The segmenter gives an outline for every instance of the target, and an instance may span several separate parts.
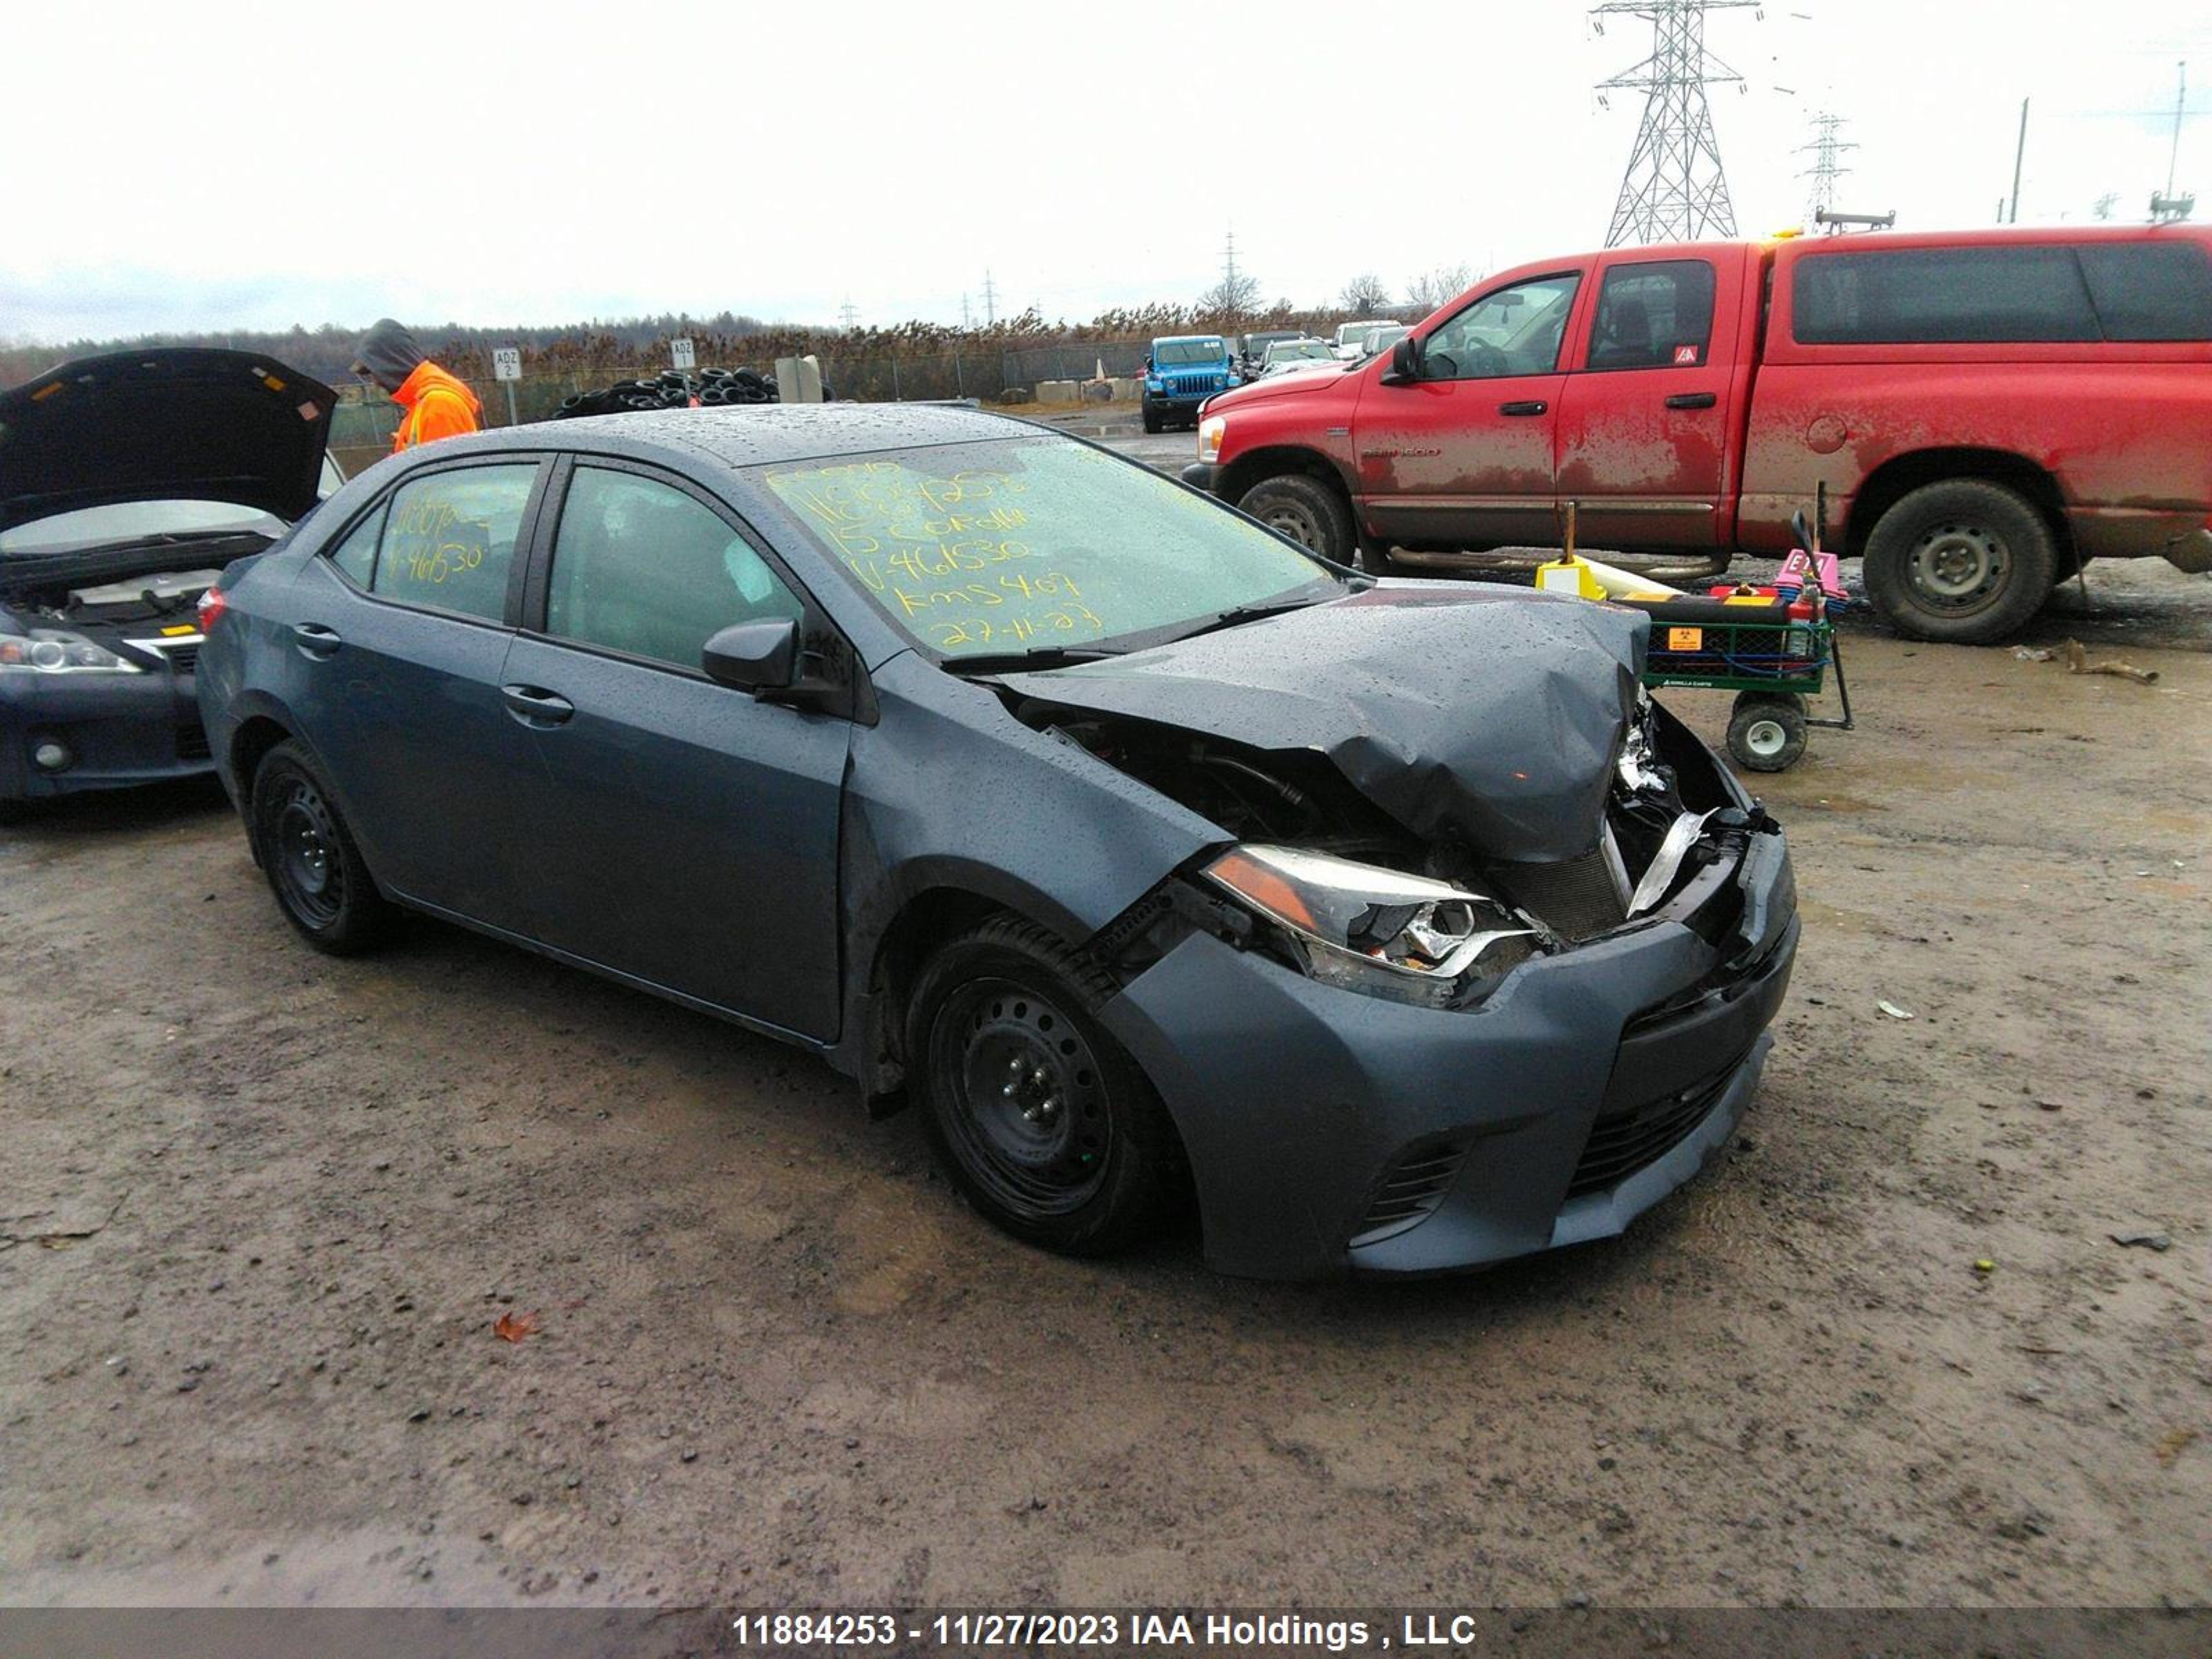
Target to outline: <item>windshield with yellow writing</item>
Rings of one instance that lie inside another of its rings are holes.
[[[760,470],[763,483],[807,532],[904,634],[949,656],[1018,652],[1173,632],[1240,607],[1285,603],[1301,594],[1330,597],[1339,580],[1286,542],[1146,469],[1081,443],[1042,436],[930,447]]]

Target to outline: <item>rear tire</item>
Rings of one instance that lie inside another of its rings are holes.
[[[1802,698],[1792,693],[1740,692],[1734,704],[1727,733],[1729,751],[1740,767],[1753,772],[1775,773],[1788,769],[1802,757],[1808,738],[1808,715]]]
[[[1340,565],[1352,565],[1358,555],[1358,537],[1349,502],[1334,485],[1309,475],[1292,473],[1266,478],[1245,492],[1237,503],[1242,511],[1316,554]]]
[[[397,912],[379,891],[328,789],[300,744],[289,740],[270,750],[252,776],[249,823],[256,854],[286,921],[313,947],[331,955],[351,955],[373,948],[388,932]]]
[[[1001,915],[945,945],[920,971],[907,1010],[908,1074],[920,1096],[930,1138],[945,1168],[974,1208],[1002,1230],[1030,1243],[1070,1255],[1101,1255],[1127,1247],[1158,1231],[1179,1167],[1179,1151],[1164,1108],[1139,1067],[1094,1017],[1116,991],[1113,982],[1040,927]]]
[[[1863,574],[1869,597],[1899,631],[1913,638],[1947,642],[1992,645],[2014,636],[2039,609],[2054,586],[2060,559],[2051,528],[2032,502],[2010,488],[1978,479],[1955,479],[1923,486],[1897,501],[1875,525],[1864,549]]]

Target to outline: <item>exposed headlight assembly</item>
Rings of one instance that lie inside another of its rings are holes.
[[[1310,976],[1340,988],[1422,1006],[1441,1006],[1453,1000],[1486,952],[1501,941],[1530,936],[1531,929],[1490,925],[1510,918],[1493,900],[1452,884],[1291,848],[1248,843],[1229,850],[1205,867],[1207,878],[1287,931]]]
[[[27,635],[0,635],[0,672],[130,673],[144,672],[139,666],[76,633],[51,629],[33,629]]]

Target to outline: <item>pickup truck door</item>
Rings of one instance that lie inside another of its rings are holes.
[[[1388,362],[1370,368],[1354,414],[1355,495],[1362,518],[1375,534],[1410,545],[1455,549],[1555,542],[1554,441],[1564,375],[1558,366],[1585,270],[1571,268],[1512,283],[1479,296],[1420,339],[1417,379],[1390,384]]]
[[[1577,503],[1577,541],[1592,547],[1650,550],[1718,548],[1727,540],[1730,516],[1724,505],[1740,424],[1732,419],[1732,384],[1741,355],[1739,328],[1747,264],[1741,258],[1653,258],[1648,250],[1607,255],[1601,264],[1589,324],[1573,349],[1558,417],[1559,496]]]

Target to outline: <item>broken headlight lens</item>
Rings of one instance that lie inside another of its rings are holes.
[[[1322,982],[1393,1000],[1437,1007],[1452,1000],[1486,951],[1503,940],[1527,937],[1530,930],[1508,925],[1512,919],[1494,900],[1455,884],[1292,848],[1249,843],[1220,854],[1204,871],[1207,878],[1287,931],[1310,976]]]
[[[0,671],[22,671],[52,673],[82,672],[140,673],[140,667],[80,635],[61,630],[35,629],[27,635],[0,635]]]

